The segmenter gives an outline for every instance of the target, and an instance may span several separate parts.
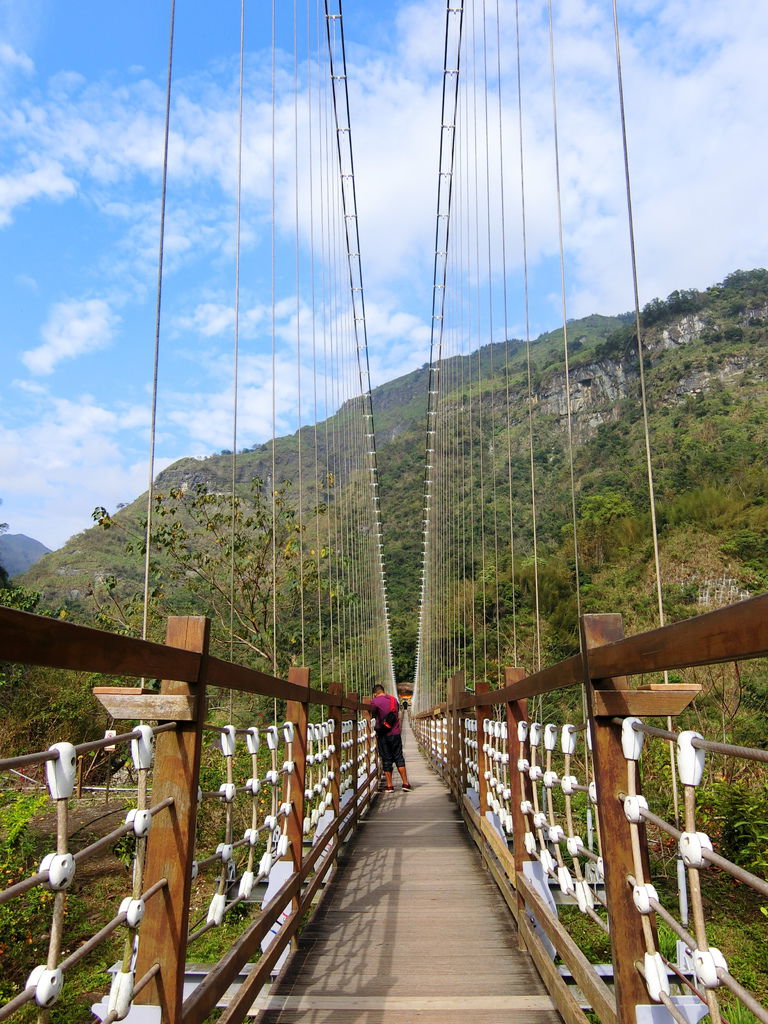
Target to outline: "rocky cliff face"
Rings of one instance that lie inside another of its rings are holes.
[[[620,415],[619,403],[628,396],[637,383],[638,375],[637,364],[628,358],[618,359],[606,359],[572,369],[569,376],[572,423],[576,436],[581,437],[591,434],[601,423],[614,421]],[[554,380],[541,388],[534,398],[541,412],[555,417],[565,423],[567,418],[569,403],[569,396],[563,379],[559,383]]]
[[[622,354],[572,366],[569,377],[572,426],[576,440],[586,440],[601,424],[614,422],[621,417],[620,402],[639,395],[639,371],[636,344],[633,338],[631,347]],[[748,371],[754,371],[760,379],[767,379],[762,366],[762,351],[722,353],[717,358],[699,359],[700,365],[683,363],[679,374],[671,385],[655,394],[655,401],[667,406],[708,390],[715,384],[733,384]],[[643,340],[645,353],[651,369],[646,379],[652,378],[653,368],[658,366],[672,353],[717,335],[719,326],[713,317],[703,314],[693,314],[681,317],[664,328],[645,332]],[[559,380],[553,376],[534,395],[534,401],[540,412],[553,416],[565,430],[570,399],[562,375]],[[747,309],[739,319],[746,326],[759,326],[768,321],[768,304]]]

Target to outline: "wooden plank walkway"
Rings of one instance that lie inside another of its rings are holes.
[[[412,732],[408,727],[403,740],[413,792],[402,793],[398,776],[395,794],[381,793],[371,813],[352,840],[323,904],[301,937],[299,945],[270,995],[258,998],[260,1024],[380,1024],[409,1024],[456,1024],[469,1016],[473,1024],[494,1024],[514,1018],[516,1024],[562,1024],[528,955],[518,950],[514,920],[486,871],[449,794],[418,752]]]

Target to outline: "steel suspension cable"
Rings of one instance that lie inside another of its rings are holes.
[[[511,426],[510,366],[509,361],[509,306],[507,272],[505,179],[502,89],[501,40],[499,0],[495,2],[496,49],[497,63],[496,67],[497,85],[499,171],[499,186],[502,280],[504,347],[505,406],[507,442],[506,450],[507,462],[507,492],[509,515],[509,530],[512,588],[512,656],[514,665],[518,666],[517,629],[517,605],[515,589],[515,572],[516,558],[513,501]]]
[[[238,430],[240,296],[241,250],[242,174],[244,83],[245,21],[245,0],[241,0],[238,93],[238,124],[235,235],[234,327],[233,332],[232,428],[231,487],[230,575],[229,584],[229,660],[234,661],[235,559],[237,502],[236,491],[236,481]],[[232,720],[234,690],[230,690],[229,699],[230,721]]]
[[[302,325],[300,247],[299,133],[299,63],[298,40],[298,0],[294,0],[293,9],[294,81],[294,180],[295,254],[296,324],[296,355],[298,428],[297,430],[298,496],[297,508],[298,524],[299,600],[300,604],[300,649],[302,666],[306,665],[305,646],[305,593],[304,570],[304,509],[302,447]],[[311,149],[311,135],[309,141]]]
[[[496,667],[497,679],[501,684],[501,659],[499,564],[499,538],[497,496],[496,422],[494,396],[495,377],[494,354],[494,298],[492,261],[491,196],[491,173],[488,94],[489,90],[488,64],[487,21],[486,1],[482,2],[483,35],[482,41],[485,147],[485,184],[487,247],[489,371],[491,386],[489,391],[491,444],[489,448],[491,468],[494,599],[494,620],[496,645]]]
[[[369,444],[368,466],[371,496],[377,495],[379,486],[376,441],[372,402],[370,366],[360,244],[358,213],[352,144],[346,54],[341,0],[337,0],[334,12],[330,11],[332,0],[325,0],[326,26],[331,69],[332,92],[345,234],[358,370]],[[379,584],[377,588],[377,603],[387,640],[390,636],[381,536],[381,519],[378,503],[374,502],[376,506],[377,544],[379,567]],[[389,688],[394,691],[394,672],[390,653],[386,659],[385,678]],[[332,21],[338,33],[339,52],[337,55],[331,30]]]
[[[145,540],[144,580],[142,626],[142,639],[147,639],[149,597],[150,553],[153,519],[154,491],[154,475],[158,394],[160,338],[164,260],[164,250],[170,125],[175,17],[175,0],[171,0],[165,108],[160,217],[159,233],[155,328],[153,358],[153,378],[152,385],[148,479],[147,516]]]
[[[644,365],[644,356],[642,335],[633,209],[622,70],[618,13],[616,0],[612,0],[617,78],[625,183],[629,243],[633,289],[635,322],[643,422],[644,440],[655,568],[655,585],[657,598],[659,626],[666,624],[663,602],[656,505]]]
[[[474,289],[476,306],[473,319],[477,329],[476,343],[477,365],[477,447],[479,470],[480,569],[479,573],[482,616],[480,631],[482,646],[482,673],[485,680],[488,676],[488,655],[486,573],[485,477],[485,457],[483,384],[482,379],[482,313],[480,259],[480,235],[481,231],[479,173],[478,169],[479,155],[478,128],[477,35],[475,17],[476,5],[473,1],[472,12],[472,121],[473,144],[472,148],[473,231]],[[475,570],[474,580],[477,585],[477,574]]]
[[[552,0],[548,0],[549,47],[552,99],[553,133],[555,173],[556,179],[556,201],[558,228],[563,341],[569,472],[570,476],[572,525],[574,549],[574,576],[577,611],[577,617],[581,617],[581,603],[580,576],[573,446],[572,411],[569,365],[565,266],[559,145],[558,113],[553,13],[552,8]]]
[[[307,111],[309,144],[308,163],[309,187],[310,273],[312,386],[313,406],[313,458],[315,509],[314,513],[315,535],[315,565],[317,596],[316,608],[317,618],[317,652],[319,671],[319,688],[324,689],[325,676],[324,637],[322,613],[320,514],[321,500],[319,458],[319,433],[318,428],[320,417],[318,393],[317,326],[318,313],[316,291],[315,187],[314,164],[315,139],[314,134],[312,73],[313,55],[311,32],[311,0],[307,0]],[[320,22],[319,0],[317,0],[315,9],[316,15],[315,24],[319,26]],[[318,81],[318,114],[322,103],[322,94]],[[318,130],[318,154],[322,153],[322,138]],[[316,60],[319,56],[319,38],[317,43]]]
[[[277,432],[276,413],[276,204],[276,55],[277,51],[276,38],[277,29],[276,0],[272,0],[271,11],[272,39],[271,94],[271,406],[272,428],[271,461],[271,551],[272,586],[271,604],[272,616],[272,673],[278,675],[277,662],[277,555],[276,534],[277,530],[276,513],[276,436]]]
[[[622,68],[619,23],[617,3],[613,0],[612,4],[617,81],[625,183],[627,217],[633,291],[640,387],[643,421],[643,429],[655,573],[655,584],[657,600],[659,627],[665,624],[656,503],[645,375],[635,236],[630,167]],[[669,743],[669,750],[672,776],[674,813],[676,822],[680,822],[677,766],[673,744]],[[664,671],[663,676],[665,684],[669,682],[669,673]],[[672,729],[672,720],[667,718],[668,729]]]
[[[440,369],[445,318],[448,257],[453,186],[461,47],[464,7],[463,0],[447,0],[445,15],[441,115],[433,272],[432,307],[430,330],[430,349],[427,404],[427,422],[422,506],[423,514],[421,589],[417,650],[416,677],[414,683],[414,701],[417,710],[423,710],[430,701],[423,702],[421,696],[424,672],[429,672],[429,666],[424,657],[427,650],[429,626],[428,590],[432,480],[430,465],[437,441],[437,401],[440,391]],[[432,697],[431,680],[427,674],[428,697]]]
[[[529,459],[534,577],[535,643],[535,664],[538,671],[541,667],[541,623],[539,586],[536,484],[534,450],[532,364],[531,351],[527,219],[525,160],[523,117],[519,0],[515,0],[516,73],[517,77],[518,137],[520,175],[521,219],[521,233],[522,249],[527,387]]]

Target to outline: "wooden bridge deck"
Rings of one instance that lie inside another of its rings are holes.
[[[404,1024],[415,1022],[451,1024],[471,1017],[472,1024],[495,1024],[514,1017],[516,1024],[560,1024],[561,1020],[527,954],[518,950],[514,921],[495,887],[481,867],[478,854],[445,787],[419,755],[410,729],[403,738],[413,792],[403,794],[398,783],[395,794],[382,794],[352,840],[324,902],[302,935],[299,946],[270,995],[257,1000],[260,1024],[318,1024],[332,1021],[336,1024]]]

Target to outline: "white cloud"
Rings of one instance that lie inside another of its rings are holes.
[[[17,427],[0,426],[0,477],[3,481],[3,513],[12,530],[34,537],[52,548],[59,547],[67,538],[91,525],[90,513],[97,504],[113,508],[117,503],[131,501],[147,487],[147,459],[130,453],[133,446],[121,428],[146,424],[146,409],[140,418],[131,410],[121,413],[98,404],[86,394],[72,400],[49,396],[36,407],[36,419]],[[155,465],[157,473],[172,460],[160,457]]]
[[[22,354],[22,360],[32,373],[40,375],[51,374],[58,363],[107,346],[111,341],[118,320],[106,301],[99,299],[81,300],[72,300],[54,304],[47,322],[42,329],[43,344]]]
[[[0,228],[10,224],[15,209],[34,200],[43,198],[59,202],[74,195],[76,191],[76,183],[66,175],[61,165],[53,161],[44,160],[39,166],[11,174],[0,176]]]
[[[32,276],[25,274],[17,274],[14,278],[14,282],[19,286],[30,291],[37,292],[39,289],[38,281]]]
[[[16,50],[6,42],[0,42],[0,72],[9,69],[18,70],[26,74],[32,74],[34,71],[34,62],[24,53]]]
[[[240,363],[238,405],[238,446],[260,443],[273,435],[273,400],[275,408],[276,431],[278,435],[293,431],[297,424],[298,386],[294,364],[286,358],[276,359],[277,370],[273,389],[271,357],[266,355],[244,357]],[[214,449],[231,447],[233,435],[233,398],[231,381],[213,380],[208,390],[192,394],[165,393],[163,402],[165,419],[184,431],[190,447]]]

